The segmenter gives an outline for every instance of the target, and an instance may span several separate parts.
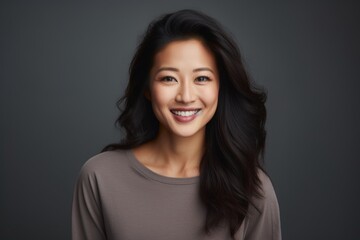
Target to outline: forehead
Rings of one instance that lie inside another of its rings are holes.
[[[216,62],[213,54],[200,39],[192,38],[190,39],[173,41],[164,46],[154,57],[154,64],[153,68],[163,67],[164,65],[168,66],[181,67],[189,67],[191,66],[195,68],[200,67],[210,67],[216,70]]]

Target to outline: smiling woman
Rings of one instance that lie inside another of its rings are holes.
[[[205,126],[213,116],[217,107],[219,86],[219,82],[216,64],[214,57],[201,41],[196,39],[187,39],[189,40],[175,41],[170,43],[155,55],[153,68],[150,72],[150,86],[148,92],[148,98],[151,102],[154,113],[159,122],[159,137],[163,136],[167,131],[166,138],[173,138],[177,136],[188,137],[198,135],[202,141],[197,140],[199,147],[203,145],[203,138],[205,135]]]
[[[242,63],[239,51],[235,43],[215,20],[204,14],[193,10],[183,10],[162,16],[150,24],[131,62],[129,82],[125,94],[117,103],[121,113],[117,122],[126,132],[126,136],[120,142],[106,146],[101,153],[88,160],[82,168],[74,192],[72,222],[73,239],[214,239],[263,239],[276,240],[281,239],[279,207],[272,184],[262,167],[261,161],[265,143],[265,94],[250,82]]]

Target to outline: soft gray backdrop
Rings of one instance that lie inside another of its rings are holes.
[[[359,168],[360,128],[360,91],[359,66],[360,61],[359,6],[356,1],[282,1],[168,1],[154,1],[102,2],[1,1],[0,6],[0,78],[0,104],[1,108],[0,141],[0,239],[70,239],[70,218],[73,186],[80,167],[88,158],[98,153],[103,146],[119,139],[120,135],[113,124],[118,113],[114,103],[123,92],[127,79],[127,69],[138,40],[150,20],[163,13],[184,8],[191,8],[201,10],[218,19],[235,37],[241,49],[248,69],[254,79],[268,90],[268,109],[266,166],[273,180],[281,210],[283,239],[360,239],[359,222],[360,206]]]

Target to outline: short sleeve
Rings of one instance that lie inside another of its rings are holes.
[[[262,185],[263,198],[256,198],[254,201],[254,205],[250,205],[248,215],[245,222],[245,240],[281,240],[281,233],[280,214],[279,207],[276,195],[272,184],[268,176],[263,172],[259,170],[259,177],[261,181]]]
[[[101,208],[101,204],[99,194],[97,181],[95,172],[88,161],[82,168],[76,182],[74,190],[72,208],[72,240],[105,240],[106,238]]]

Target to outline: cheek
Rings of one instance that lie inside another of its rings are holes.
[[[210,107],[210,106],[215,105],[216,107],[218,100],[218,88],[214,88],[216,87],[212,88],[203,89],[201,93],[202,99],[204,103]]]
[[[151,92],[151,96],[153,107],[156,108],[160,109],[167,106],[172,99],[172,95],[170,89],[166,89],[162,87],[156,87],[156,86],[152,88]]]

